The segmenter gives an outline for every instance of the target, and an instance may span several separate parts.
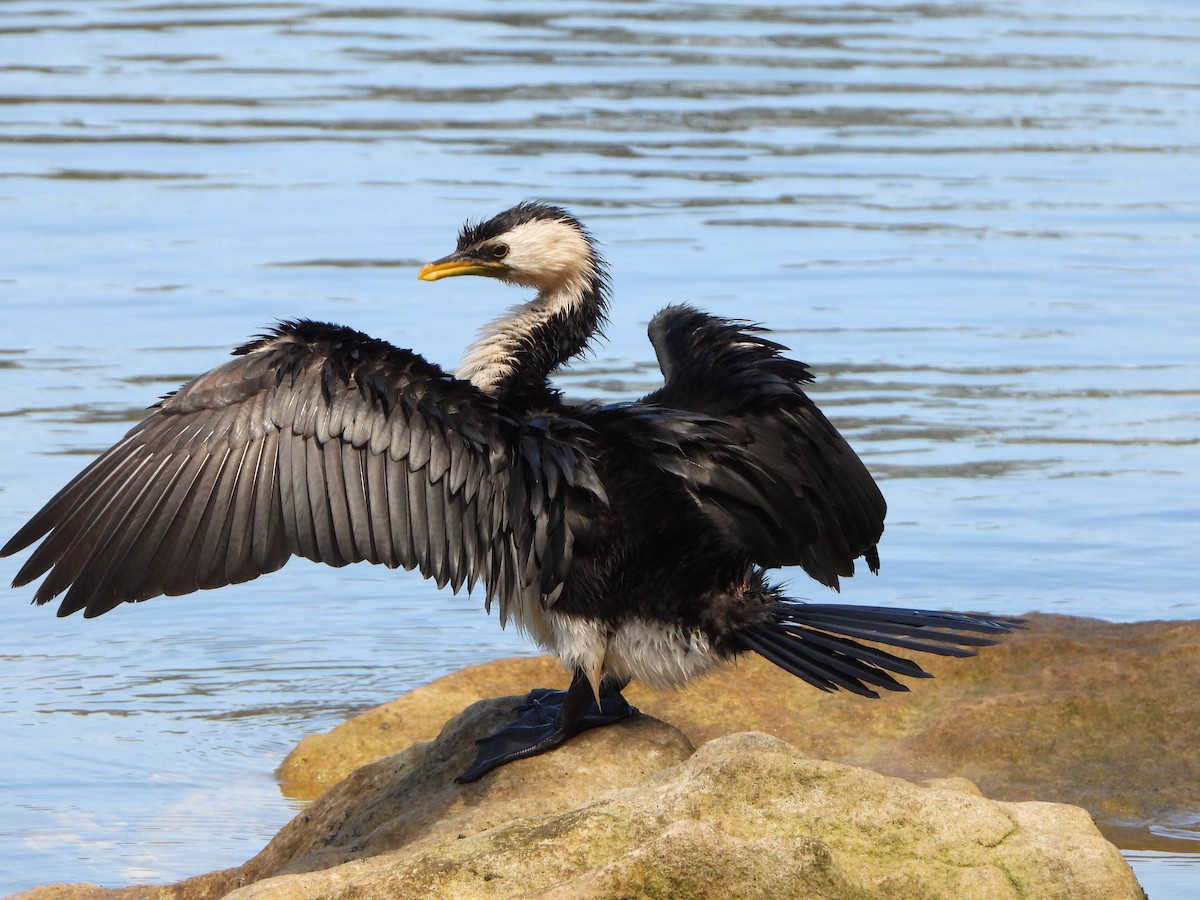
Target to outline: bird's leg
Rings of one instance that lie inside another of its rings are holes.
[[[628,704],[620,692],[628,682],[606,676],[599,685],[600,704],[596,702],[588,675],[576,668],[570,687],[565,691],[540,689],[530,692],[523,704],[516,709],[520,716],[504,728],[477,741],[479,749],[475,762],[454,780],[459,783],[468,783],[509,762],[541,754],[559,746],[582,731],[627,720],[638,711]]]
[[[561,706],[569,691],[544,688],[540,688],[530,691],[521,703],[513,708],[515,712],[525,712],[532,709],[540,703],[551,708],[554,712]],[[602,703],[608,698],[618,694],[627,686],[628,680],[619,680],[608,674],[599,683],[599,695]],[[582,670],[576,670],[575,679],[580,677]]]

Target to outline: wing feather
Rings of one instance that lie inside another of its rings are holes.
[[[358,555],[353,528],[350,495],[351,486],[347,482],[345,475],[346,457],[357,457],[357,451],[335,438],[318,443],[323,465],[322,473],[325,481],[325,490],[331,525],[331,533],[336,555],[348,563],[358,561],[364,558]]]
[[[408,487],[408,472],[406,463],[401,459],[388,466],[386,472],[386,479],[392,541],[400,564],[407,570],[416,567],[418,557],[414,543]]]
[[[225,457],[215,455],[206,458],[204,466],[183,506],[181,527],[168,568],[164,593],[171,595],[189,593],[199,588],[197,573],[200,562],[198,546],[204,539],[208,525],[213,492],[223,470]]]
[[[122,566],[125,571],[144,573],[127,589],[128,599],[138,601],[167,592],[167,582],[175,573],[174,564],[180,545],[191,538],[181,538],[182,531],[191,524],[185,506],[193,494],[209,462],[208,457],[195,454],[173,454],[171,458],[181,460],[179,477],[174,481],[166,498],[144,538],[131,551]],[[116,588],[109,598],[116,595]],[[113,581],[117,577],[114,568]]]
[[[232,512],[242,465],[249,443],[240,447],[227,447],[220,478],[215,486],[208,513],[204,538],[200,543],[200,556],[197,569],[198,586],[205,589],[218,587],[229,583],[226,576],[226,564],[230,557],[230,543],[234,519]]]
[[[423,479],[426,496],[427,525],[426,529],[428,544],[431,576],[439,588],[444,587],[450,579],[450,562],[447,541],[445,504],[440,485],[429,481],[427,477]]]
[[[386,462],[386,455],[382,452],[368,450],[365,455],[364,492],[368,510],[371,539],[371,546],[379,562],[393,568],[400,564],[392,539],[392,531],[389,513],[389,498]]]
[[[244,581],[277,569],[296,554],[337,567],[358,560],[417,569],[441,585],[485,584],[488,601],[498,600],[503,621],[517,604],[551,600],[567,576],[574,530],[605,500],[578,423],[549,416],[527,421],[493,399],[412,353],[337,326],[301,321],[286,323],[236,351],[234,359],[186,384],[58,493],[0,551],[5,556],[40,541],[16,579],[17,587],[45,575],[33,598],[42,604],[66,591],[58,612],[98,615],[121,603]]]
[[[324,475],[324,455],[317,438],[306,436],[304,440],[305,483],[308,499],[308,520],[312,526],[317,552],[313,559],[337,567],[347,564],[345,560],[338,552],[331,515],[330,500]]]
[[[253,529],[255,525],[254,505],[257,492],[256,483],[259,473],[259,459],[267,443],[264,435],[264,440],[254,441],[246,440],[235,483],[230,514],[230,532],[226,565],[226,576],[231,583],[238,583],[248,579],[238,577],[242,567],[253,558]]]
[[[312,558],[312,553],[307,551],[312,546],[305,541],[307,535],[302,528],[300,510],[307,506],[307,493],[305,489],[302,496],[298,486],[297,472],[302,470],[298,465],[298,445],[302,439],[289,428],[284,427],[276,436],[279,442],[278,455],[278,481],[281,486],[285,484],[289,486],[289,490],[280,490],[280,519],[289,546],[296,548],[295,552],[307,558]]]
[[[411,470],[423,470],[428,463],[431,455],[429,429],[426,418],[420,410],[414,409],[410,414],[408,424],[410,436],[410,443],[408,455],[408,463]]]
[[[341,471],[336,473],[343,485],[342,492],[345,498],[350,545],[353,561],[372,559],[382,562],[382,558],[375,550],[372,542],[369,515],[369,502],[366,495],[364,467],[365,463],[364,454],[350,443],[341,446]]]
[[[252,560],[246,571],[268,572],[276,570],[283,565],[289,555],[284,522],[285,515],[279,488],[279,470],[284,457],[280,452],[280,436],[278,431],[270,429],[264,432],[255,485],[253,524],[251,528],[252,546]]]
[[[836,589],[839,577],[854,574],[854,559],[862,557],[873,571],[879,566],[876,544],[882,534],[886,505],[875,482],[857,455],[801,388],[813,379],[805,365],[782,356],[783,346],[764,337],[758,327],[705,314],[685,305],[663,309],[652,321],[648,332],[665,379],[664,387],[642,399],[646,408],[711,417],[709,438],[686,449],[685,456],[698,465],[688,476],[700,504],[731,540],[742,545],[762,567],[798,564],[817,580]]]
[[[108,453],[94,464],[94,482],[76,478],[54,499],[12,538],[8,546],[26,546],[44,535],[48,535],[21,568],[16,577],[17,583],[26,584],[49,571],[66,553],[87,525],[105,505],[105,500],[140,463],[135,455],[119,456]],[[78,556],[70,559],[54,581],[60,584],[47,598],[61,592],[77,573],[84,557]],[[73,528],[56,531],[55,524],[59,520],[72,523]]]
[[[106,533],[95,536],[95,548],[92,552],[109,566],[127,553],[126,542],[120,538],[124,532],[137,534],[144,525],[149,511],[147,505],[153,506],[156,499],[148,495],[149,489],[168,461],[164,459],[156,461],[145,459],[123,489],[115,494],[112,502],[105,508],[112,510],[115,527]],[[63,602],[69,606],[76,604],[79,597],[94,594],[101,598],[105,598],[105,567],[82,567]]]
[[[181,483],[194,473],[190,471],[187,457],[166,457],[147,492],[147,506],[137,527],[126,527],[121,543],[109,554],[109,561],[100,585],[93,593],[105,602],[113,596],[112,581],[123,567],[142,574],[131,586],[131,596],[136,600],[145,583],[154,576],[153,559],[166,534],[164,520],[168,521],[177,505],[177,499],[182,491]]]

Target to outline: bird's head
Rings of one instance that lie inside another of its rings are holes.
[[[455,252],[422,267],[417,276],[425,282],[460,275],[479,275],[495,278],[508,283],[534,288],[543,296],[564,291],[575,293],[603,281],[603,265],[585,228],[565,209],[539,202],[524,202],[478,224],[469,223],[461,229]]]

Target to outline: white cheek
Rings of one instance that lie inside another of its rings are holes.
[[[593,253],[587,241],[575,228],[553,220],[533,220],[515,228],[509,235],[510,252],[506,262],[515,271],[514,280],[521,284],[536,288],[544,294],[564,294],[577,295],[594,274],[592,267]]]

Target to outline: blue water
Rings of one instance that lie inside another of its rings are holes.
[[[459,225],[533,196],[567,205],[592,227],[612,265],[615,303],[607,340],[559,380],[574,397],[630,398],[658,382],[644,324],[659,306],[680,300],[770,324],[820,376],[813,393],[878,475],[890,505],[882,576],[846,584],[846,601],[1098,616],[1116,621],[1200,617],[1200,297],[1200,7],[1192,2],[827,3],[820,6],[515,0],[445,4],[10,2],[0,6],[0,536],[8,537],[66,480],[142,416],[147,405],[274,320],[302,315],[348,323],[453,366],[476,328],[521,295],[475,278],[418,285],[416,267],[450,250]],[[0,604],[0,892],[63,879],[118,885],[168,881],[245,861],[300,805],[280,795],[271,771],[297,739],[462,665],[531,649],[482,613],[480,598],[452,597],[415,577],[362,566],[333,571],[298,561],[258,583],[118,609],[92,622],[27,607],[28,588]],[[1191,897],[1200,881],[1195,853],[1128,853],[1151,897]],[[792,593],[818,597],[821,588],[792,571]],[[11,581],[20,560],[0,560],[0,581]]]

